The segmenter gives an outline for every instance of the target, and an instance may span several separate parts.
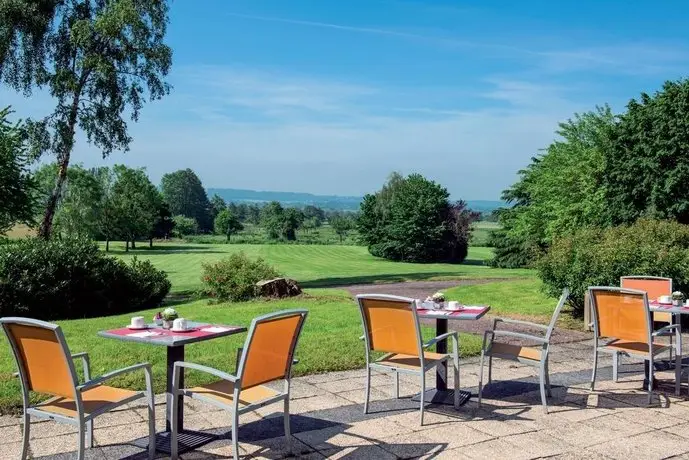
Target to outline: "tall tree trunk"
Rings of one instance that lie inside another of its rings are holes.
[[[58,154],[58,175],[55,186],[48,200],[43,220],[39,232],[39,237],[46,240],[50,238],[52,231],[53,221],[60,195],[66,179],[71,153],[74,143],[75,129],[79,104],[81,89],[83,85],[84,75],[82,74],[81,84],[78,89],[74,94],[67,121],[68,123],[68,128],[65,139],[62,139],[63,151]]]
[[[131,249],[136,249],[135,242],[135,238],[132,238],[131,243]]]
[[[129,252],[129,240],[126,240],[125,243],[125,252]]]
[[[109,238],[106,238],[106,249],[105,247],[106,252],[109,252]]]
[[[153,248],[153,239],[152,236],[149,240],[149,248]]]

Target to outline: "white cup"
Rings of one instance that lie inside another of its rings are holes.
[[[460,309],[460,303],[457,301],[449,301],[448,305],[448,309],[450,310],[454,310],[455,311]]]
[[[663,295],[658,298],[658,302],[660,303],[667,304],[672,303],[672,296],[668,295]]]
[[[138,328],[140,329],[145,327],[145,324],[144,317],[140,316],[135,316],[137,317],[132,317],[131,320],[130,327],[134,328]]]
[[[178,318],[173,321],[173,329],[178,330],[186,330],[188,325],[187,324],[187,320],[184,318]]]

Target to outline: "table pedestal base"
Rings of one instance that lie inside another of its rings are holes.
[[[450,389],[446,390],[430,389],[424,393],[424,400],[426,403],[447,405],[454,405],[454,390]],[[459,393],[460,395],[459,400],[460,406],[463,405],[471,398],[472,394],[468,391],[460,390]],[[411,398],[414,401],[420,401],[420,393]]]
[[[178,451],[180,454],[197,449],[220,438],[220,436],[213,434],[190,430],[183,430],[178,434],[179,446]],[[171,432],[160,432],[156,434],[156,451],[167,454],[171,453],[170,443],[171,439]],[[133,442],[134,445],[143,449],[148,449],[148,437],[144,437]]]

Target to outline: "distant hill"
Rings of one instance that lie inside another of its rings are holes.
[[[358,210],[362,197],[352,196],[322,195],[317,195],[308,193],[265,191],[223,188],[208,188],[208,196],[212,197],[215,193],[228,202],[263,203],[271,201],[277,201],[286,206],[301,207],[308,205],[313,205],[324,209],[335,210],[354,211]],[[470,208],[476,211],[485,212],[489,212],[504,205],[502,201],[480,200],[469,200],[468,203]]]

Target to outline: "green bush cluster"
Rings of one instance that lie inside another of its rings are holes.
[[[585,293],[589,286],[619,286],[620,276],[639,275],[664,276],[672,278],[675,289],[685,292],[689,291],[689,226],[673,222],[642,219],[633,224],[603,229],[599,228],[586,228],[567,236],[555,239],[546,255],[541,258],[537,264],[540,275],[549,294],[557,296],[565,286],[571,289],[570,301],[576,314],[583,315]]]
[[[159,305],[170,290],[171,285],[165,273],[153,267],[149,261],[139,261],[135,258],[128,264],[119,259],[107,256],[94,242],[79,239],[45,240],[34,238],[0,245],[0,316],[23,316],[47,320],[69,319],[104,316],[141,310]]]
[[[203,264],[202,281],[204,285],[204,294],[220,301],[243,301],[248,300],[256,296],[256,283],[259,281],[279,277],[279,273],[262,259],[251,259],[242,252],[238,252],[214,263]]]

